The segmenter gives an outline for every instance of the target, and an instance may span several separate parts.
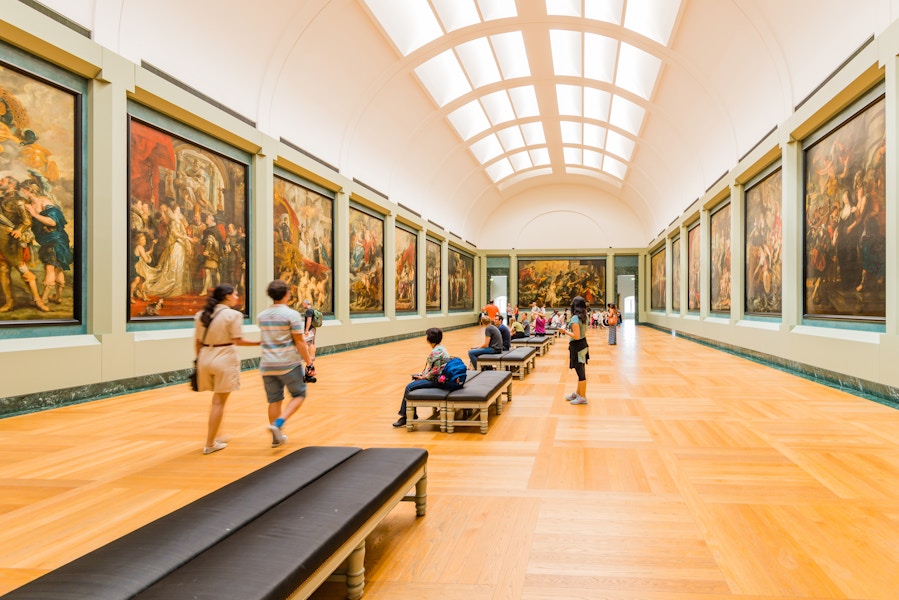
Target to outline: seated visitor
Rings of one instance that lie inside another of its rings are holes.
[[[513,317],[510,324],[511,330],[511,339],[516,339],[523,338],[527,337],[524,326]]]
[[[510,350],[511,346],[511,333],[508,327],[503,323],[503,319],[501,315],[497,315],[494,321],[494,323],[499,330],[501,335],[502,341],[502,350],[506,351]]]
[[[498,354],[502,352],[502,336],[499,330],[491,321],[489,317],[485,316],[480,319],[480,324],[485,326],[484,334],[485,338],[481,346],[475,347],[469,350],[468,354],[471,362],[472,369],[477,370],[477,357],[486,354]]]
[[[428,355],[424,369],[419,373],[412,375],[413,381],[406,386],[399,413],[400,417],[397,421],[393,423],[393,427],[404,427],[407,423],[405,394],[416,389],[432,387],[438,387],[437,379],[450,357],[445,347],[441,345],[443,334],[439,328],[429,328],[426,332],[426,340],[432,348]]]

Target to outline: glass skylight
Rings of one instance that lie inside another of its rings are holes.
[[[563,121],[561,123],[561,135],[563,143],[568,144],[575,144],[579,145],[583,144],[583,128],[581,122]]]
[[[583,152],[583,162],[584,166],[590,167],[595,169],[600,170],[601,168],[603,157],[602,153],[598,152],[594,150],[585,149]]]
[[[490,128],[490,123],[481,105],[477,100],[473,100],[448,115],[448,118],[455,129],[462,139],[466,141],[472,137]]]
[[[449,32],[468,26],[476,24],[481,22],[480,16],[473,0],[432,0],[432,3],[446,31]]]
[[[526,152],[518,152],[509,156],[510,163],[515,171],[519,171],[533,167],[529,154]]]
[[[597,125],[585,122],[584,127],[583,141],[584,145],[599,148],[605,147],[606,133],[606,129]]]
[[[452,50],[447,50],[416,68],[415,72],[436,103],[441,107],[472,90],[470,83]]]
[[[624,179],[627,169],[627,165],[624,163],[608,155],[606,155],[603,162],[602,170],[611,175],[619,179]]]
[[[624,14],[623,27],[663,45],[667,45],[680,7],[681,0],[628,0]],[[546,0],[546,14],[573,17],[583,17],[617,25],[622,24],[623,0]]]
[[[471,151],[482,165],[503,154],[505,150],[504,149],[496,135],[491,134],[474,143],[470,147]]]
[[[521,119],[532,117],[540,117],[540,112],[535,91],[533,86],[523,86],[509,89],[509,94],[516,113],[517,117]]]
[[[488,175],[494,183],[514,173],[514,170],[511,164],[507,158],[503,158],[485,167]]]
[[[525,146],[524,138],[519,127],[515,126],[498,131],[497,135],[502,145],[506,152],[522,148]]]
[[[521,77],[526,77],[530,75],[530,69],[523,37],[520,30],[506,33],[489,36],[503,75],[505,80]]]
[[[505,89],[481,96],[481,102],[488,117],[491,123],[495,126],[515,119],[515,113],[508,95]]]
[[[582,76],[582,34],[576,31],[560,30],[550,30],[550,42],[554,71],[555,75],[578,77]]]
[[[615,84],[620,87],[648,100],[656,83],[661,65],[661,60],[654,56],[626,43],[621,43],[619,59],[615,80]]]
[[[543,144],[546,142],[545,135],[542,123],[538,122],[534,122],[530,123],[525,123],[520,126],[527,145],[532,146]]]
[[[601,21],[617,25],[621,25],[621,18],[623,10],[623,0],[584,0],[584,11],[583,16],[587,18]]]
[[[634,141],[626,137],[615,131],[609,131],[605,147],[608,152],[627,161],[631,158],[635,145]]]
[[[617,95],[613,97],[609,121],[613,125],[636,136],[639,134],[645,112],[644,108]]]
[[[471,80],[472,86],[476,88],[496,82],[502,79],[489,42],[487,38],[479,38],[457,46],[456,50],[464,68]]]
[[[558,108],[560,115],[569,116],[583,116],[583,88],[579,86],[563,84],[557,84],[556,88],[557,94]]]
[[[615,68],[615,61],[618,50],[618,40],[595,34],[587,33],[584,38],[584,77],[603,82],[612,82]]]
[[[428,3],[417,0],[365,0],[367,5],[404,57],[405,56],[445,34]]]
[[[517,16],[517,10],[515,0],[477,0],[484,21],[496,20],[505,18],[509,18]]]
[[[533,163],[536,166],[548,165],[551,164],[550,156],[547,148],[538,148],[529,151],[530,156]]]

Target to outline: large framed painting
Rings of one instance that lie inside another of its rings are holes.
[[[745,193],[745,255],[744,278],[745,285],[744,310],[747,314],[778,315],[782,313],[782,220],[781,216],[782,196],[782,169],[778,168],[747,189]]]
[[[128,194],[129,210],[129,254],[127,258],[129,273],[129,320],[190,319],[204,307],[207,295],[221,283],[235,286],[243,303],[235,308],[248,314],[246,287],[248,279],[248,200],[248,165],[129,115]]]
[[[426,311],[441,311],[441,244],[427,238],[426,243]]]
[[[414,312],[417,307],[417,295],[416,291],[418,238],[417,234],[397,225],[395,229],[395,292],[396,312]]]
[[[82,239],[82,94],[4,63],[0,61],[0,326],[81,323]]]
[[[290,305],[297,310],[301,310],[303,300],[308,300],[324,314],[334,314],[333,241],[333,218],[334,202],[332,198],[302,186],[284,177],[275,176],[273,198],[274,205],[273,220],[274,270],[275,276],[287,282],[292,291]]]
[[[731,205],[728,203],[711,214],[710,223],[710,310],[714,312],[728,312],[731,307]]]
[[[687,311],[698,311],[700,307],[700,228],[698,224],[687,231],[687,252],[688,270],[687,291],[688,295],[687,302]]]
[[[881,96],[857,112],[834,130],[827,133],[804,148],[805,243],[804,248],[804,314],[810,317],[843,318],[870,320],[885,319],[886,297],[885,293],[886,227],[885,171],[886,163],[885,130],[885,99]]]
[[[671,275],[672,297],[672,311],[678,314],[681,310],[680,279],[681,267],[680,269],[681,251],[681,238],[679,237],[672,241]]]
[[[474,294],[473,290],[474,276],[474,258],[453,248],[449,248],[448,255],[448,274],[449,298],[449,310],[474,310]]]
[[[384,223],[382,219],[351,205],[349,213],[349,256],[350,314],[365,314],[380,313],[384,311],[384,251],[383,247]]]
[[[572,298],[583,295],[589,307],[597,307],[605,305],[606,271],[606,258],[518,259],[518,289],[520,306],[528,306],[532,301],[547,308],[564,308],[570,306]]]
[[[664,248],[651,255],[651,284],[650,307],[653,310],[659,310],[664,311],[666,308],[666,252]]]

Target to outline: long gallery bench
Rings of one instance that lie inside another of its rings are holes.
[[[405,395],[407,411],[407,430],[411,431],[418,425],[431,424],[440,426],[440,430],[452,434],[456,426],[479,426],[482,434],[486,434],[488,430],[489,407],[494,405],[497,416],[502,413],[502,395],[506,395],[506,402],[511,402],[511,373],[504,371],[476,371],[468,370],[463,388],[451,392],[441,388],[422,388],[411,391]],[[434,417],[419,420],[413,419],[417,408],[434,408]],[[472,412],[474,418],[457,418],[457,411]]]
[[[528,336],[530,337],[516,338],[511,339],[511,345],[513,348],[520,347],[529,347],[534,348],[537,352],[537,356],[543,356],[549,351],[549,347],[552,343],[552,336]]]
[[[403,500],[415,500],[417,516],[426,514],[427,451],[419,448],[384,448],[308,447],[299,450],[24,585],[1,597],[5,600],[92,600],[159,599],[278,600],[288,598],[307,598],[332,574],[347,583],[347,598],[358,599],[364,591],[364,557],[366,537],[396,504]],[[414,486],[414,496],[405,495]]]
[[[483,371],[488,367],[507,371],[521,380],[535,368],[537,349],[528,347],[517,347],[498,354],[488,354],[479,356],[477,360],[479,370]]]

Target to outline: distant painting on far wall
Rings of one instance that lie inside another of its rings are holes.
[[[0,63],[0,268],[0,326],[71,323],[80,321],[81,271],[80,249],[81,189],[81,95],[55,86]]]
[[[449,310],[474,310],[473,284],[474,280],[474,261],[472,257],[450,248],[448,254]]]
[[[290,303],[291,307],[302,312],[302,301],[307,298],[322,314],[333,314],[333,200],[281,177],[274,176],[274,276],[287,282],[292,291]]]
[[[745,312],[760,314],[780,314],[782,310],[782,222],[781,214],[782,194],[782,170],[778,169],[747,190],[745,194],[745,261]]]
[[[426,240],[426,311],[441,311],[441,245],[431,240]]]
[[[234,285],[243,303],[235,308],[249,314],[246,303],[247,259],[247,165],[130,117],[129,122],[129,255],[127,259],[130,272],[130,320],[157,319],[190,319],[205,306],[207,294],[218,285],[225,283]]]
[[[396,292],[396,311],[411,312],[416,311],[417,244],[418,236],[401,227],[395,227],[395,268],[396,278],[395,282]]]
[[[666,310],[666,278],[665,267],[666,251],[662,249],[651,256],[651,310]]]
[[[697,225],[688,231],[687,240],[688,280],[688,302],[687,307],[688,311],[698,311],[700,308],[700,227]]]
[[[720,312],[729,311],[731,306],[731,207],[729,203],[711,215],[710,224],[710,310]]]
[[[384,263],[383,239],[384,235],[384,221],[358,209],[350,207],[349,216],[349,256],[350,310],[351,314],[379,313],[384,311],[384,283],[383,279]]]
[[[606,258],[593,259],[518,259],[518,290],[519,306],[529,306],[531,302],[536,302],[547,308],[559,308],[570,307],[572,297],[583,296],[589,307],[602,307],[605,303],[606,271]]]
[[[671,265],[672,271],[671,277],[672,293],[672,311],[679,314],[681,309],[680,294],[680,268],[681,246],[681,239],[677,238],[672,243],[672,261]]]
[[[807,316],[854,317],[884,320],[886,305],[885,282],[886,249],[885,244],[886,222],[886,147],[885,102],[882,96],[805,150],[805,279],[804,312]]]

